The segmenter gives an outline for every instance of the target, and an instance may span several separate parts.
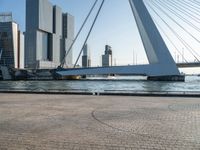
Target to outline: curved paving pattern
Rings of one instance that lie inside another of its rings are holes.
[[[97,97],[93,96],[51,95],[30,95],[0,94],[0,149],[4,150],[29,149],[40,149],[45,150],[58,149],[62,150],[66,149],[95,150],[109,150],[162,149],[193,149],[200,150],[200,99],[190,98],[132,97],[111,97],[101,96]]]
[[[169,110],[166,108],[161,109],[157,107],[153,108],[131,108],[131,105],[127,108],[123,109],[111,107],[112,108],[101,109],[97,110],[92,113],[92,116],[101,124],[123,132],[127,132],[129,134],[151,137],[159,139],[168,140],[180,140],[184,142],[196,142],[200,141],[200,119],[199,114],[200,110],[198,106],[200,104],[183,104],[181,105],[173,105],[172,109],[176,110],[176,112]],[[183,111],[180,110],[185,110]]]

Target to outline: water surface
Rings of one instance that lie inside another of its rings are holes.
[[[148,92],[154,91],[161,92],[166,92],[171,91],[180,92],[184,91],[195,92],[200,92],[200,77],[196,76],[187,76],[185,82],[167,82],[151,81],[147,81],[146,78],[142,77],[109,77],[89,78],[88,80],[80,81],[79,80],[73,81],[66,81],[68,80],[62,81],[1,81],[0,84],[0,90],[18,90],[39,91],[49,91],[53,90],[62,91],[78,91],[99,92],[118,91],[125,92],[129,91]]]

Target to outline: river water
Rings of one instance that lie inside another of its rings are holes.
[[[62,81],[0,81],[0,90],[9,90],[7,91],[16,90],[39,91],[53,91],[51,90],[60,91],[76,91],[97,92],[151,92],[185,92],[200,92],[200,77],[196,76],[186,76],[186,81],[184,82],[167,82],[151,81],[147,81],[145,77],[108,77],[90,78],[86,80],[68,81],[70,80]]]

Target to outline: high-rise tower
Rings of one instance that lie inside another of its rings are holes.
[[[106,45],[105,48],[105,53],[106,54],[102,55],[102,65],[103,67],[112,66],[112,47],[108,45]]]
[[[88,44],[86,44],[83,49],[82,63],[82,67],[86,68],[87,67],[91,67],[91,61],[89,49]]]
[[[0,16],[0,54],[1,52],[0,65],[1,65],[13,68],[24,68],[24,34],[19,31],[19,27],[17,23],[12,20],[12,14],[10,13],[1,13]]]
[[[66,60],[65,61],[65,63],[67,67],[71,67],[73,66],[72,61],[73,63],[73,52],[71,49],[70,51],[66,57],[66,58],[63,57],[66,56],[64,54],[68,51],[70,47],[73,42],[74,38],[74,17],[68,13],[63,13],[62,18],[63,16],[62,20],[63,22],[62,29],[63,33],[62,31],[63,36],[62,34],[63,40],[63,49],[61,51],[61,62],[64,58]]]
[[[64,55],[66,47],[71,44],[69,43],[71,42],[64,42],[68,39],[73,40],[73,34],[69,34],[67,38],[63,37],[64,30],[68,32],[73,32],[71,33],[75,32],[69,30],[74,30],[74,27],[68,27],[64,29],[63,22],[64,22],[62,10],[61,8],[57,6],[53,6],[48,0],[26,0],[26,34],[25,38],[26,44],[26,67],[29,68],[54,68],[58,66],[60,64],[62,56]],[[72,63],[72,55],[71,55],[66,59],[67,63]],[[74,26],[74,23],[72,23],[72,26]]]

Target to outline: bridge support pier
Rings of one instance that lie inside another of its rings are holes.
[[[173,81],[184,82],[185,80],[185,76],[183,75],[172,75],[168,76],[149,76],[148,75],[147,80],[152,81]]]

